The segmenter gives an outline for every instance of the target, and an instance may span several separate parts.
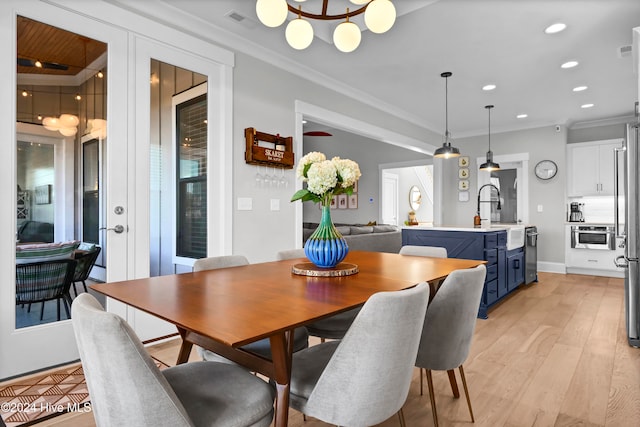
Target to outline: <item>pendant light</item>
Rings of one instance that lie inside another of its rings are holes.
[[[448,78],[453,74],[450,72],[441,72],[441,77],[445,78],[445,126],[446,128],[444,137],[445,137],[442,147],[438,148],[434,153],[434,157],[441,158],[451,158],[460,156],[460,152],[458,148],[451,146],[450,133],[448,127]]]
[[[486,162],[481,165],[479,169],[483,171],[487,171],[489,172],[493,171],[500,170],[500,164],[493,162],[493,154],[491,150],[490,143],[490,110],[495,107],[492,105],[488,105],[484,107],[488,110],[488,150],[486,154]]]

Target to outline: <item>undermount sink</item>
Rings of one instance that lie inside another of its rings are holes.
[[[518,248],[523,247],[525,242],[525,227],[522,225],[500,224],[492,224],[489,228],[498,229],[503,229],[507,231],[507,250],[510,250]]]

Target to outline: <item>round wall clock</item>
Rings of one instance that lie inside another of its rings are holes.
[[[557,164],[550,160],[543,160],[536,164],[535,169],[535,175],[540,179],[544,180],[548,180],[552,178],[556,175],[557,171]]]

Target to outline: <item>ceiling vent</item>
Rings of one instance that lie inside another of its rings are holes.
[[[233,10],[224,15],[234,22],[243,26],[246,28],[252,29],[256,27],[257,23],[238,12]]]
[[[621,58],[630,57],[632,54],[632,45],[626,45],[619,47],[617,50],[618,57]]]

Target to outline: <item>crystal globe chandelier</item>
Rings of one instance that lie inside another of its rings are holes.
[[[350,0],[357,8],[351,12],[347,7],[345,13],[337,14],[328,14],[329,0],[322,0],[322,10],[319,14],[304,11],[301,4],[294,6],[287,0],[256,0],[256,12],[259,19],[266,27],[278,27],[285,22],[290,11],[298,17],[287,23],[285,34],[288,44],[295,49],[302,50],[308,47],[313,40],[314,32],[310,20],[344,20],[335,29],[333,33],[333,42],[337,49],[343,52],[352,52],[359,46],[361,39],[361,31],[357,24],[351,22],[350,18],[364,13],[364,21],[367,28],[371,31],[378,34],[386,32],[393,26],[396,16],[396,9],[390,0]],[[293,4],[304,2],[306,0],[291,0]]]

